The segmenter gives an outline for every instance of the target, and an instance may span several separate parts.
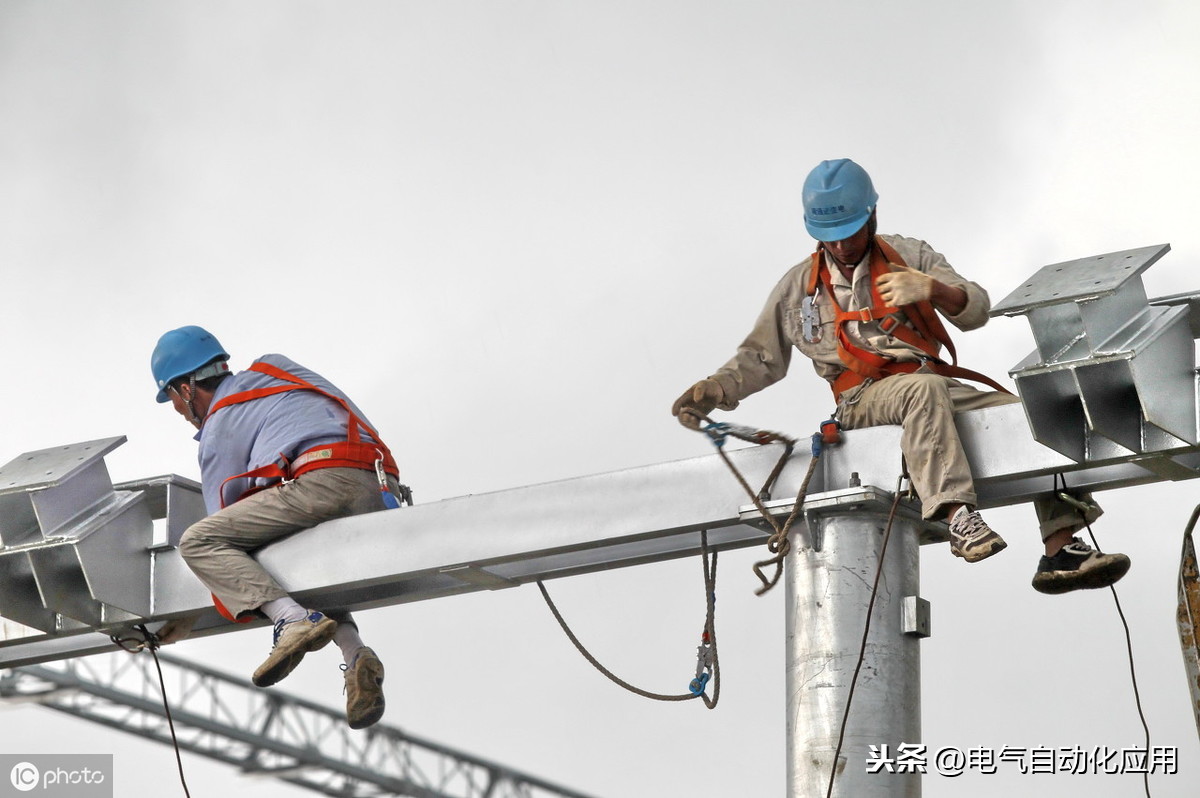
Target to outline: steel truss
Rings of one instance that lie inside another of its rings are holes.
[[[264,690],[211,669],[158,653],[180,748],[237,767],[246,775],[268,776],[326,795],[342,798],[368,798],[372,796],[411,796],[415,798],[582,798],[586,796],[508,767],[409,734],[381,723],[361,732],[349,730],[341,713],[277,690]],[[148,652],[133,654],[119,652],[0,671],[0,698],[12,701],[30,701],[79,718],[170,745],[171,736],[163,706],[154,661]]]

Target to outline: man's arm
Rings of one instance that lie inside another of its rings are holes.
[[[881,297],[887,304],[898,307],[924,301],[930,301],[939,310],[949,316],[957,316],[966,309],[968,299],[966,291],[960,288],[948,285],[925,273],[911,267],[890,264],[894,271],[879,277],[876,282]]]
[[[789,272],[771,293],[751,332],[740,345],[733,357],[708,378],[695,384],[676,400],[671,411],[684,425],[696,429],[700,420],[694,415],[684,412],[685,408],[692,408],[705,415],[713,409],[734,410],[741,400],[781,379],[787,373],[791,356],[791,342],[785,331],[786,311],[793,286],[803,284],[797,273],[802,267],[798,266]]]
[[[934,280],[931,295],[931,302],[938,309],[947,315],[956,316],[962,313],[967,305],[967,294],[965,290]]]
[[[929,294],[921,298],[928,299],[959,329],[967,331],[982,327],[988,320],[988,315],[991,305],[987,292],[978,284],[962,277],[948,262],[946,258],[924,241],[895,235],[883,236],[913,270],[932,280],[928,285]],[[904,271],[898,271],[881,277],[878,284],[882,298],[890,304],[901,304],[888,299],[884,292],[884,285],[895,281],[899,275],[903,281]]]

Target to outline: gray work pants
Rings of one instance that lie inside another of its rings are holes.
[[[373,471],[353,468],[324,468],[310,471],[291,481],[259,491],[195,523],[184,532],[178,547],[183,559],[204,585],[210,589],[236,618],[271,600],[286,597],[287,593],[250,554],[269,543],[327,520],[384,509],[377,479]],[[350,619],[348,614],[334,614],[340,623]]]
[[[915,490],[922,500],[922,513],[925,518],[942,520],[945,505],[966,504],[974,507],[978,503],[970,468],[954,423],[955,413],[1020,402],[1016,396],[996,391],[981,391],[950,378],[920,371],[915,373],[893,375],[868,385],[838,407],[838,418],[845,429],[897,424],[902,426],[901,446]],[[1081,529],[1085,521],[1074,507],[1057,499],[1045,498],[1034,502],[1043,540],[1061,529]]]

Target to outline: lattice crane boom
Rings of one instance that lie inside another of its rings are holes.
[[[411,796],[415,798],[587,798],[587,795],[380,723],[364,731],[349,730],[342,713],[281,691],[256,689],[250,683],[164,653],[159,654],[180,748],[231,765],[248,775],[268,776],[336,798],[369,798],[373,796]],[[171,745],[171,738],[152,655],[144,651],[135,655],[122,652],[14,668],[0,674],[0,698],[11,701],[28,701],[123,732]]]

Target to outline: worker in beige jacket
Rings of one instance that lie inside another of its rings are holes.
[[[949,522],[951,553],[973,563],[1000,552],[1007,544],[979,515],[972,475],[953,420],[956,412],[1020,401],[983,376],[943,360],[943,347],[953,355],[953,345],[938,314],[963,331],[979,328],[987,322],[990,302],[985,289],[959,275],[941,255],[921,240],[876,233],[878,196],[867,172],[851,160],[843,159],[821,162],[807,177],[803,193],[806,229],[819,242],[815,254],[790,270],[775,287],[754,327],[732,358],[714,374],[691,387],[675,402],[672,413],[693,430],[712,409],[732,410],[745,398],[786,376],[793,346],[810,359],[819,375],[830,383],[837,403],[836,417],[845,430],[894,423],[903,426],[901,447],[925,517]],[[1075,507],[1054,498],[1035,502],[1045,549],[1032,583],[1045,594],[1109,586],[1129,569],[1128,556],[1097,552],[1074,535],[1087,520]],[[985,382],[998,390],[984,392],[960,382],[959,377]]]

